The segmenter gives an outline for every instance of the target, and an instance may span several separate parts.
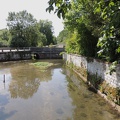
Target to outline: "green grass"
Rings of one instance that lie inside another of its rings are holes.
[[[44,70],[53,65],[53,63],[45,62],[34,62],[36,63],[31,63],[31,65],[33,65],[37,67],[41,70]]]

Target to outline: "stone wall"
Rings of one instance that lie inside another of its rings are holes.
[[[101,61],[101,60],[90,58],[84,57],[79,55],[69,54],[64,53],[63,55],[63,59],[65,60],[67,65],[70,67],[72,67],[73,70],[79,74],[82,79],[95,89],[95,91],[97,90],[99,94],[103,97],[114,107],[120,112],[120,65],[119,63],[116,67],[116,72],[112,72],[112,74],[110,74],[110,68],[111,64],[106,62]]]
[[[120,88],[120,65],[117,65],[116,70],[116,72],[114,72],[110,75],[109,71],[110,72],[109,68],[111,64],[109,63],[104,62],[96,59],[91,58],[87,58],[82,56],[70,54],[63,54],[63,59],[65,60],[69,63],[71,63],[76,66],[86,70],[89,74],[94,75],[98,75],[96,76],[101,78],[112,87],[116,88]]]
[[[31,59],[31,52],[27,51],[25,51],[19,52],[21,51],[17,51],[15,52],[1,52],[0,55],[0,61],[7,61],[20,60],[26,60]]]

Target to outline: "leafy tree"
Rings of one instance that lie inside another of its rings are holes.
[[[46,45],[50,45],[51,43],[54,44],[53,37],[53,29],[52,22],[47,20],[40,20],[38,24],[39,28],[39,32],[40,32],[45,35],[47,40]]]
[[[42,33],[40,33],[39,36],[38,43],[38,47],[41,47],[46,45],[47,41],[47,40],[46,36]]]
[[[79,40],[79,36],[77,32],[78,31],[73,31],[75,32],[69,32],[69,33],[66,40],[66,45],[65,49],[67,53],[70,53],[79,54],[79,46],[78,42]]]
[[[9,31],[10,31],[12,37],[11,40],[10,45],[16,47],[21,47],[32,46],[36,46],[37,44],[37,38],[38,34],[36,33],[36,29],[35,27],[36,23],[36,19],[34,19],[34,17],[29,13],[26,12],[28,11],[23,11],[16,13],[14,12],[10,12],[7,20],[7,26],[9,27]]]
[[[53,11],[56,13],[58,14],[56,15],[60,18],[63,17],[61,18],[65,18],[65,15],[67,11],[71,8],[70,0],[49,0],[48,4],[49,4],[48,8],[45,10],[50,12]],[[55,7],[54,8],[54,6],[55,6]],[[56,8],[56,9],[55,10],[55,8]]]
[[[66,29],[65,29],[61,31],[57,37],[57,43],[65,43],[66,40],[69,34],[68,30]]]
[[[102,49],[98,52],[100,56],[101,56],[107,60],[112,62],[119,59],[120,57],[120,1],[114,0],[109,0],[105,1],[101,0],[96,6],[95,8],[95,12],[97,12],[101,14],[101,16],[100,16],[104,21],[105,24],[104,25],[103,29],[101,33],[101,38],[99,39],[98,46],[99,47]]]
[[[1,48],[3,46],[8,46],[9,44],[10,35],[8,30],[7,29],[4,29],[0,30],[0,44]]]
[[[30,26],[23,31],[24,32],[24,36],[29,43],[28,42],[29,46],[33,46],[33,47],[38,45],[38,43],[40,40],[40,36],[41,32],[40,34],[38,27],[37,26],[37,24],[33,26]]]
[[[78,32],[79,34],[79,39],[78,43],[79,45],[79,54],[89,57],[96,57],[97,45],[96,47],[98,39],[98,38],[92,35],[91,31],[86,27],[84,23],[81,23],[79,26]]]
[[[63,17],[65,21],[65,24],[68,29],[74,33],[77,30],[78,33],[80,38],[78,43],[79,43],[80,46],[77,46],[84,51],[89,50],[87,50],[89,46],[85,46],[91,41],[92,47],[96,49],[96,47],[97,39],[100,38],[98,44],[97,44],[100,51],[98,52],[101,57],[106,59],[107,60],[113,62],[111,61],[118,60],[120,57],[120,1],[118,0],[73,0],[49,0],[49,6],[47,9],[47,11],[52,12],[50,11],[55,11],[56,14],[57,12],[58,17]],[[89,41],[89,34],[91,39]],[[77,40],[76,37],[72,37],[75,38],[78,42],[78,38]],[[89,33],[88,35],[85,33]]]
[[[20,36],[13,36],[11,41],[10,42],[10,46],[13,47],[24,47],[28,46],[29,43],[28,42],[24,37]]]
[[[98,14],[94,14],[93,11],[93,6],[95,3],[95,1],[83,0],[76,0],[76,1],[71,3],[71,8],[72,8],[67,14],[66,12],[66,17],[64,21],[64,23],[68,30],[72,31],[74,34],[74,31],[77,31],[79,39],[76,39],[78,46],[77,46],[79,50],[79,54],[90,57],[94,57],[96,56],[97,46],[96,47],[98,40],[99,34],[100,28],[98,31],[99,24],[102,24],[98,16]]]
[[[56,36],[53,35],[53,43],[56,44],[57,44],[57,40]]]
[[[4,40],[8,41],[9,39],[9,33],[7,29],[3,30],[1,35],[0,36],[2,40]]]

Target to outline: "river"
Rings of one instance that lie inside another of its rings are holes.
[[[39,68],[29,64],[36,61],[23,61],[0,63],[0,120],[120,120],[120,116],[116,111],[97,94],[89,90],[88,89],[87,85],[71,70],[70,70],[64,66],[64,62],[61,60],[43,60],[48,62],[54,63],[54,65],[46,70],[42,71]]]

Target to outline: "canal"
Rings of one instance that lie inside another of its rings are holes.
[[[120,116],[116,111],[112,109],[112,107],[105,102],[100,96],[93,92],[89,90],[88,89],[85,83],[74,73],[63,65],[63,61],[61,60],[43,60],[48,62],[54,63],[54,65],[45,70],[42,70],[30,64],[34,61],[14,62],[4,63],[0,63],[0,120],[120,120]],[[5,83],[3,82],[5,79]]]

